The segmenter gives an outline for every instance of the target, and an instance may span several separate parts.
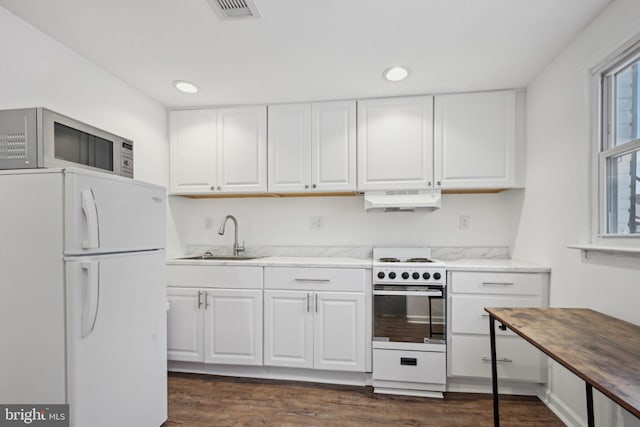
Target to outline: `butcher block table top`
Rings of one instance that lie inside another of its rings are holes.
[[[640,418],[640,326],[588,309],[560,308],[484,308],[490,315],[582,379],[636,416]]]

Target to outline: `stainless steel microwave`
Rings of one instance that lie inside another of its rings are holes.
[[[68,117],[43,108],[29,108],[25,109],[0,110],[0,169],[78,167],[105,172],[126,177],[133,178],[133,142]]]

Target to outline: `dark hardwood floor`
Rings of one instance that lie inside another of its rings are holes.
[[[447,393],[445,399],[434,399],[374,394],[372,387],[360,387],[299,382],[171,373],[169,377],[169,417],[165,427],[186,426],[376,426],[493,426],[492,400],[489,394]],[[514,396],[501,396],[500,404],[501,426],[564,426],[562,422],[536,397]]]

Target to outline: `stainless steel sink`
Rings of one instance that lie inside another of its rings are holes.
[[[257,256],[222,256],[205,254],[205,255],[192,256],[177,258],[183,260],[250,260],[260,258],[264,258]]]

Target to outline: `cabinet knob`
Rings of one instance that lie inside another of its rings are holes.
[[[305,185],[305,187],[303,188],[308,189],[309,187],[309,185]]]
[[[219,186],[217,186],[217,190],[221,190],[221,187]]]
[[[429,188],[430,186],[431,188],[432,183],[430,180],[428,183]]]
[[[441,186],[441,181],[437,181],[437,186]]]
[[[313,188],[315,189],[317,186],[316,184],[313,184],[312,187]]]
[[[215,186],[211,186],[210,189],[213,191],[215,191]]]

